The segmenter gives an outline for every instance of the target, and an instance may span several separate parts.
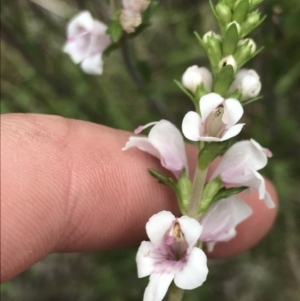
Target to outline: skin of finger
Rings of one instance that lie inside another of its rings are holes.
[[[179,215],[174,194],[168,189],[149,176],[145,169],[149,167],[162,171],[158,160],[136,149],[131,149],[125,152],[121,151],[131,133],[125,132],[86,122],[67,119],[55,116],[14,114],[1,116],[2,163],[1,172],[1,225],[1,281],[8,280],[50,252],[96,251],[131,245],[138,242],[146,237],[144,226],[151,215],[162,210],[169,210]],[[235,239],[235,244],[239,246],[235,251],[254,245],[269,230],[276,210],[266,212],[263,218],[257,210],[256,224],[262,219],[270,222],[262,224],[258,233],[253,233],[246,220],[238,230],[243,232],[243,241],[239,242],[240,237]],[[221,248],[217,245],[214,256],[226,256],[233,255],[231,247],[222,252],[225,247],[220,244]],[[193,166],[196,158],[196,149],[188,145],[189,158]],[[251,199],[253,206],[262,203]]]

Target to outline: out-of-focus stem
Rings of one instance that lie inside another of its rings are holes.
[[[170,288],[169,293],[168,301],[181,301],[184,293],[184,290],[183,290],[179,288],[174,285]]]
[[[143,81],[140,77],[138,72],[135,66],[129,51],[128,47],[127,38],[125,34],[122,38],[121,45],[121,50],[124,62],[127,70],[132,79],[135,83],[139,90],[143,90],[145,87],[145,85]]]

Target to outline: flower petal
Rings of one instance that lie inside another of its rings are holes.
[[[201,117],[203,121],[211,114],[213,110],[217,108],[218,106],[222,104],[224,100],[219,94],[215,93],[210,93],[201,97],[199,104],[200,106]]]
[[[238,100],[231,98],[230,99],[226,99],[224,102],[224,112],[222,120],[228,126],[226,127],[230,127],[232,126],[238,122],[242,116],[244,111],[242,106],[240,102]]]
[[[164,296],[165,296],[172,281],[174,277],[174,275],[173,274],[161,273],[153,273],[155,274],[151,274],[149,283],[144,293],[144,296],[143,301],[159,301],[163,300]]]
[[[101,75],[103,72],[103,63],[101,54],[95,54],[97,55],[89,56],[83,60],[82,64],[81,62],[81,67],[84,72],[88,74],[95,75]]]
[[[88,50],[87,45],[84,41],[80,41],[77,39],[73,41],[69,41],[64,45],[63,52],[68,54],[73,62],[73,63],[77,64],[81,62],[86,58]],[[79,39],[83,40],[83,36]]]
[[[263,199],[268,208],[273,209],[271,208],[275,208],[275,204],[270,195],[267,190],[266,192],[265,190],[265,194],[264,199]]]
[[[172,171],[178,177],[184,167],[188,171],[188,167],[184,141],[182,135],[178,129],[170,122],[166,120],[161,120],[152,128],[149,134],[148,138],[152,145],[159,151],[161,158],[161,162],[164,167]]]
[[[217,175],[221,175],[222,180],[226,183],[231,184],[238,183],[242,183],[245,177],[249,174],[249,170],[258,170],[264,167],[267,163],[267,158],[264,151],[262,147],[258,148],[256,144],[249,140],[245,140],[236,143],[226,151],[221,161],[215,170],[211,178],[212,179],[216,177]]]
[[[245,124],[237,124],[235,125],[234,125],[227,130],[220,140],[220,141],[224,141],[236,136],[237,135],[241,132],[242,129]]]
[[[146,231],[148,236],[150,240],[154,245],[155,246],[160,245],[166,232],[171,228],[172,224],[175,219],[175,217],[171,212],[167,211],[162,211],[158,213],[153,215],[149,220],[146,225]]]
[[[175,276],[174,281],[179,288],[189,290],[201,286],[206,279],[208,273],[207,262],[207,258],[205,254],[201,249],[197,248],[193,248],[190,254],[187,262],[185,267]]]
[[[142,126],[143,125],[137,126],[139,127],[135,129],[134,132],[135,134],[139,134],[140,133],[145,129],[151,126],[153,126],[157,124],[159,122],[151,122],[147,124]]]
[[[201,235],[201,240],[208,242],[228,241],[234,237],[236,233],[235,231],[235,227],[251,215],[253,211],[252,208],[241,199],[235,195],[228,198],[223,199],[212,205],[205,215],[200,219],[200,222],[203,226],[203,231]],[[210,245],[209,251],[213,250],[214,245]]]
[[[94,22],[93,18],[90,12],[88,11],[83,11],[72,18],[67,27],[67,37],[71,37],[84,34],[84,33],[89,32],[93,30]]]
[[[102,53],[111,43],[110,37],[106,34],[107,26],[103,23],[97,20],[94,20],[94,25],[91,37],[89,48],[89,55],[93,55],[97,53]]]
[[[159,159],[161,158],[160,154],[158,151],[146,137],[129,137],[129,139],[126,144],[124,148],[121,149],[124,151],[132,147],[136,147],[143,151],[147,152]]]
[[[184,117],[182,124],[182,131],[185,137],[190,140],[193,141],[199,141],[200,136],[201,118],[196,112],[190,111]]]
[[[177,219],[180,225],[180,227],[184,235],[185,239],[188,244],[188,252],[196,243],[198,239],[199,239],[203,228],[198,221],[194,219],[187,216],[183,216]]]
[[[149,275],[153,272],[154,268],[154,263],[153,259],[149,256],[151,251],[153,250],[154,246],[151,242],[145,241],[143,241],[140,246],[137,253],[136,258],[138,274],[138,277],[141,278]]]

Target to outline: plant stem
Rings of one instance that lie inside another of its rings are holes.
[[[201,198],[206,177],[207,173],[207,168],[203,170],[198,166],[197,167],[193,182],[191,193],[189,204],[187,210],[187,215],[193,218],[197,218],[201,202]]]
[[[168,301],[181,301],[184,293],[184,290],[181,289],[177,287],[173,284],[170,289],[169,292]]]
[[[122,38],[121,45],[121,50],[124,62],[127,70],[130,76],[136,85],[139,90],[144,90],[145,86],[145,85],[142,79],[139,74],[138,70],[137,70],[134,62],[130,54],[128,47],[127,38],[125,34]]]

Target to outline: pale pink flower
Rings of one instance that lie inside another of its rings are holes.
[[[188,112],[185,116],[182,123],[182,130],[185,137],[190,140],[195,141],[223,141],[231,138],[239,134],[244,124],[236,124],[243,114],[243,108],[239,101],[235,99],[225,99],[216,93],[210,93],[201,97],[199,104],[201,116],[197,113],[192,111]]]
[[[257,171],[266,166],[268,158],[272,156],[272,154],[269,150],[264,148],[253,139],[250,140],[241,141],[236,143],[226,151],[219,164],[212,175],[211,179],[215,179],[219,175],[225,185],[240,186],[245,186],[258,191],[259,199],[263,199],[269,208],[274,208],[275,205],[265,187],[265,181],[261,174]]]
[[[94,20],[89,11],[83,11],[74,17],[69,23],[67,27],[67,41],[63,50],[65,53],[69,54],[72,60],[76,64],[81,63],[81,67],[83,71],[89,74],[98,75],[102,74],[103,70],[102,53],[111,43],[110,37],[106,34],[107,26],[103,23],[97,20]]]
[[[213,80],[211,72],[206,68],[204,67],[199,67],[196,65],[192,65],[194,66],[189,67],[184,73],[182,77],[182,82],[183,86],[192,92],[195,93],[199,85],[203,83],[203,85],[207,92],[211,92]]]
[[[130,137],[124,148],[121,150],[126,150],[132,147],[137,147],[142,150],[149,153],[159,159],[160,159],[162,166],[169,170],[173,172],[176,177],[179,177],[183,169],[185,168],[188,174],[188,167],[184,141],[182,136],[179,130],[170,122],[166,120],[162,120],[158,122],[153,122],[149,123],[144,126],[140,126],[135,130],[135,134],[139,133],[146,128],[150,126],[153,126],[149,133],[148,137]]]
[[[236,195],[233,196],[219,201],[212,205],[209,209],[200,219],[200,223],[203,227],[202,233],[200,237],[201,241],[206,242],[207,250],[209,252],[213,251],[214,247],[217,242],[228,241],[236,236],[236,226],[249,217],[253,212],[252,208]]]
[[[138,273],[139,278],[150,275],[150,281],[144,293],[144,301],[161,301],[167,292],[169,286],[173,280],[176,286],[182,289],[189,290],[201,286],[206,279],[208,272],[206,255],[201,249],[197,248],[197,243],[202,231],[202,227],[198,221],[186,216],[176,218],[171,212],[163,211],[152,216],[146,225],[146,230],[150,241],[143,241],[139,248],[136,258]]]

